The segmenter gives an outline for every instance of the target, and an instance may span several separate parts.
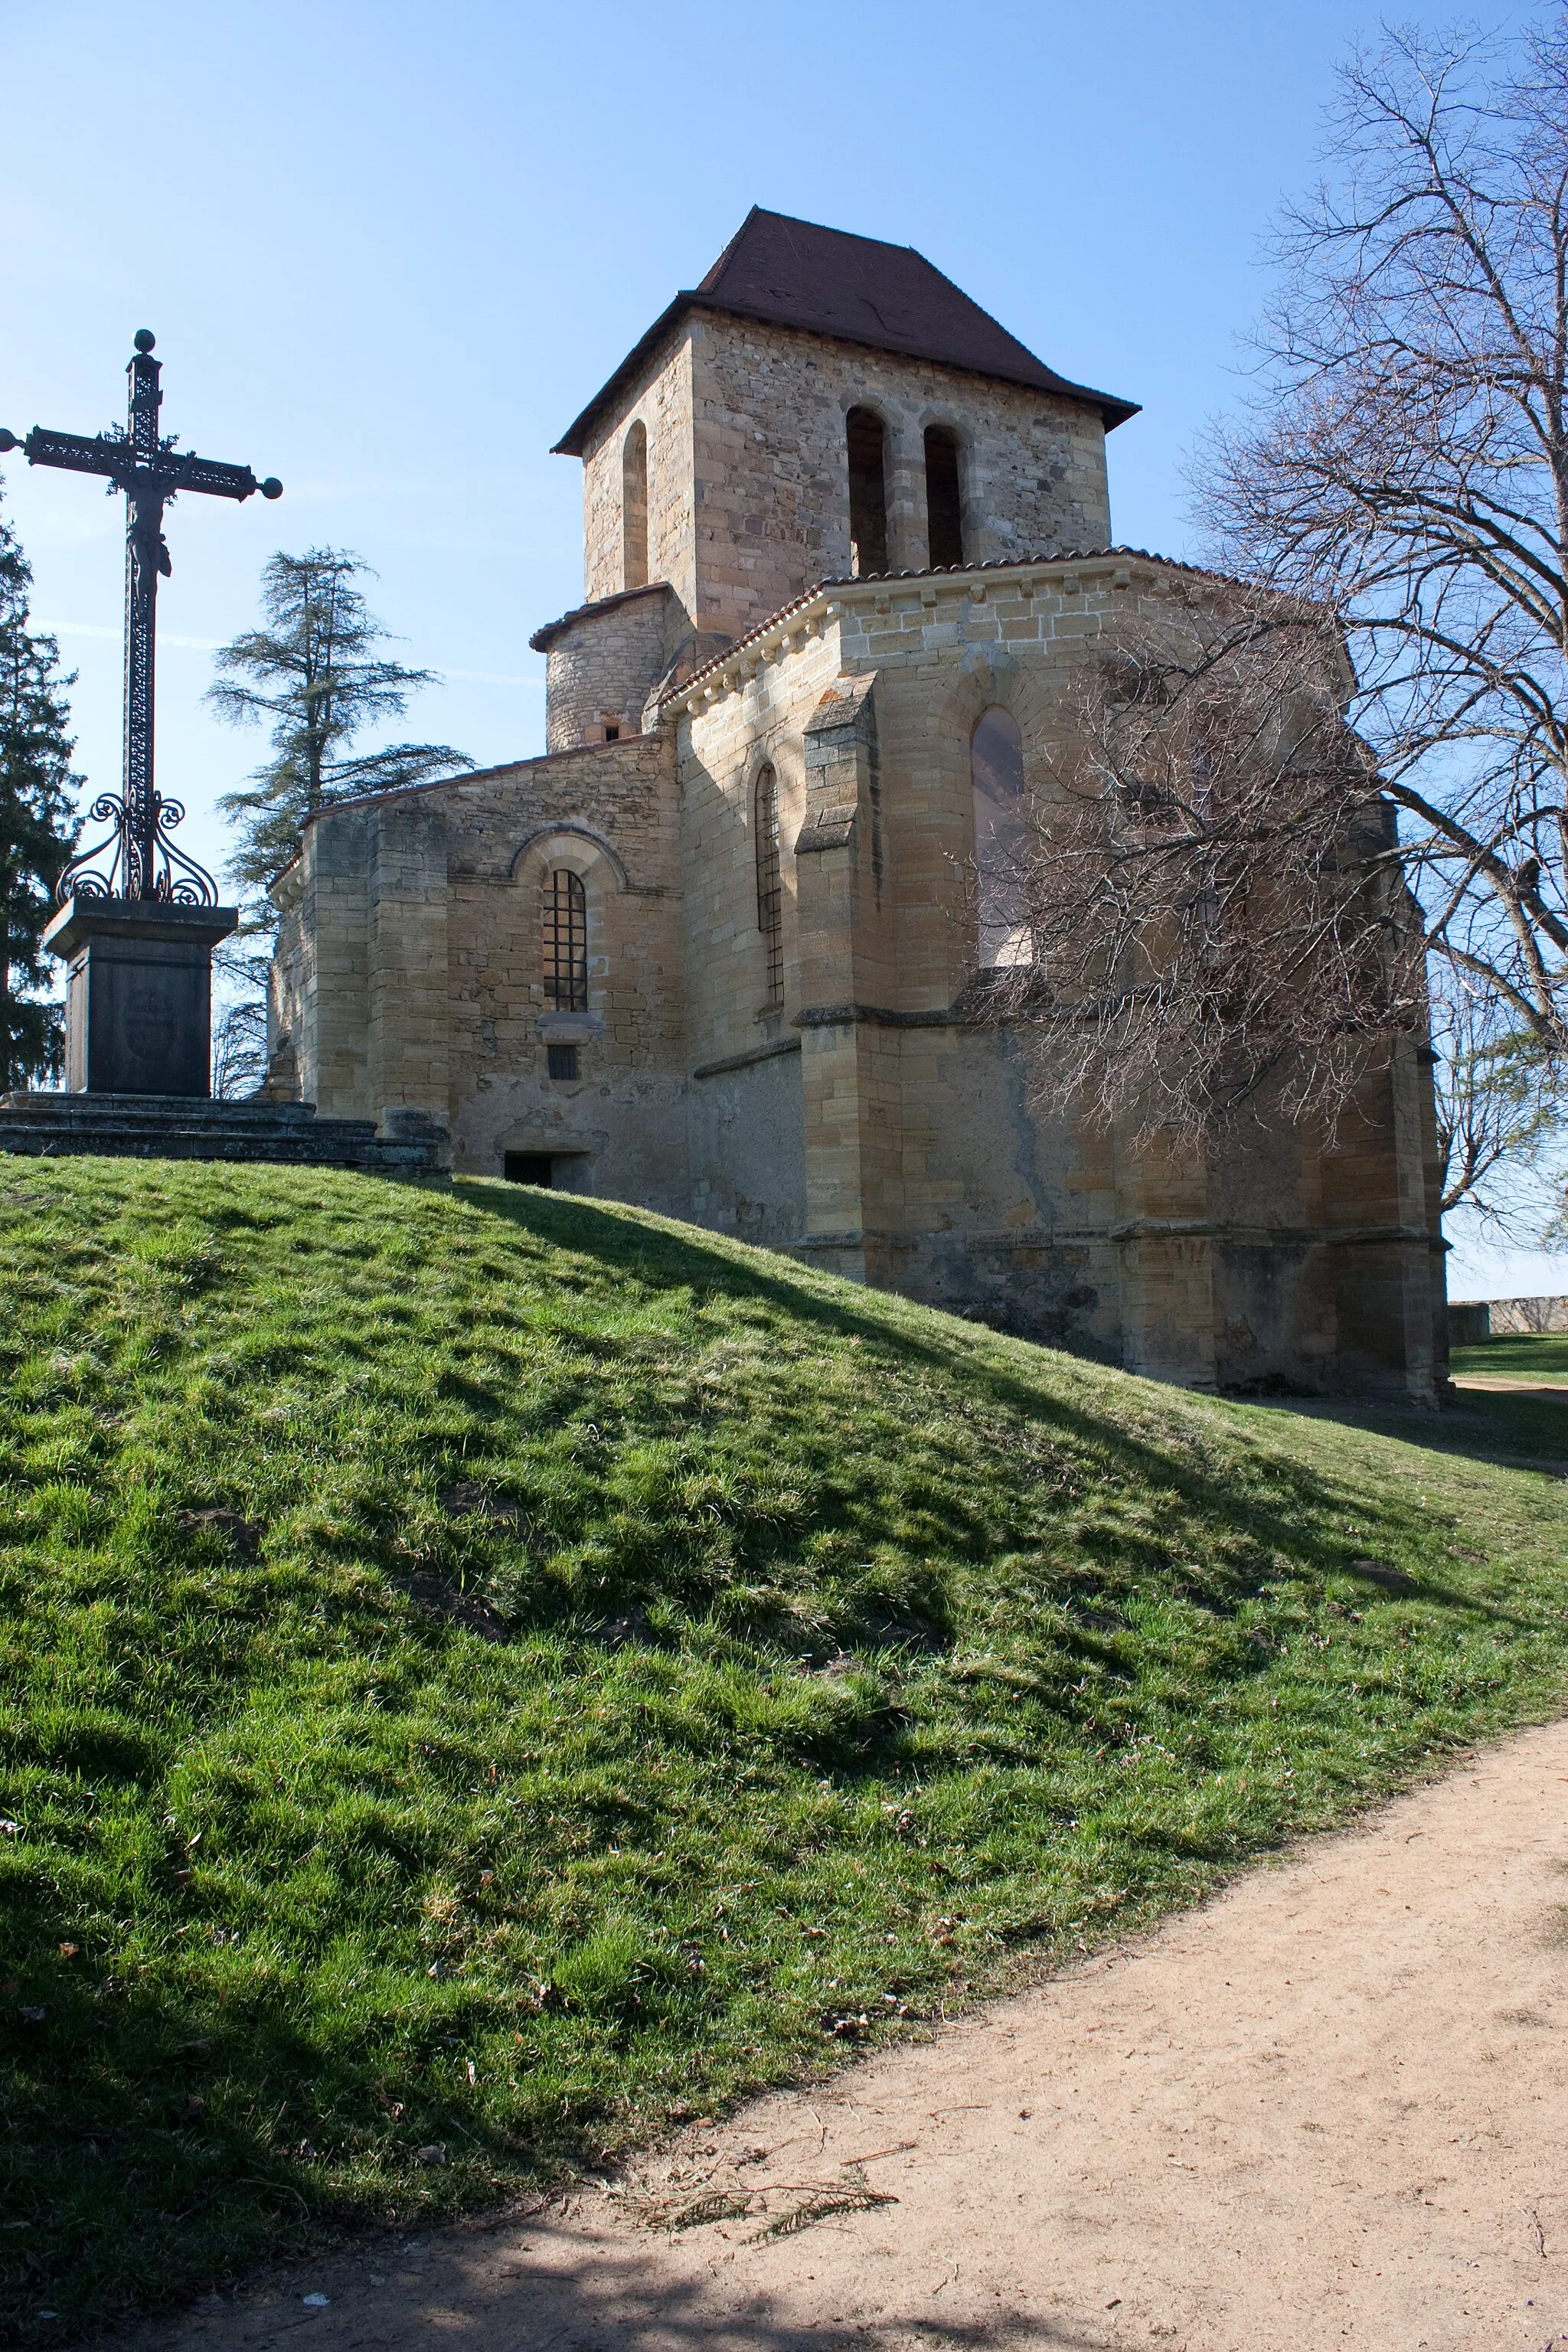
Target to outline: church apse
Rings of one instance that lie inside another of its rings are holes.
[[[1442,1250],[1430,1189],[1430,1071],[1414,1049],[1370,1086],[1352,1146],[1333,1153],[1279,1125],[1244,1169],[1171,1159],[1039,1107],[1023,1039],[973,1017],[977,971],[1030,951],[986,860],[1068,725],[1086,656],[1111,615],[1171,611],[1224,583],[1110,544],[1104,442],[1133,405],[1059,377],[910,249],[754,213],[700,285],[677,296],[556,446],[584,462],[584,603],[533,636],[548,665],[545,756],[319,814],[279,891],[277,1084],[356,1117],[441,1118],[458,1173],[547,1181],[669,1213],[1017,1332],[1197,1387],[1363,1387],[1431,1402],[1441,1382]]]

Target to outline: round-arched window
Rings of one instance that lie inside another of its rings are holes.
[[[575,873],[559,868],[549,875],[544,894],[544,974],[546,1000],[556,1012],[584,1012],[588,1007],[587,908],[584,884]]]
[[[758,924],[764,943],[766,1001],[770,1005],[781,1003],[784,992],[783,906],[776,774],[770,763],[758,772],[753,789],[753,827]]]

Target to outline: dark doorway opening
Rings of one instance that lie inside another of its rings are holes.
[[[888,535],[885,475],[885,432],[881,419],[871,410],[856,406],[849,411],[847,421],[852,570],[857,577],[885,573],[888,568]]]
[[[924,435],[930,565],[961,567],[963,562],[958,444],[955,436],[944,427],[932,426]]]
[[[548,1154],[508,1151],[504,1154],[503,1173],[505,1181],[550,1188],[552,1184],[552,1160]]]

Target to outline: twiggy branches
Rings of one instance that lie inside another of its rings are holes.
[[[1005,885],[1016,917],[1013,956],[982,976],[982,998],[991,1014],[1028,1031],[1045,1092],[1100,1122],[1135,1115],[1140,1126],[1194,1134],[1226,1125],[1258,1105],[1331,1124],[1391,1034],[1424,1032],[1425,995],[1419,916],[1403,885],[1389,810],[1363,747],[1342,724],[1343,651],[1323,615],[1271,596],[1216,592],[1215,598],[1122,623],[1101,637],[1047,791],[1037,798]]]
[[[1356,672],[1349,712],[1400,815],[1400,861],[1426,914],[1429,947],[1550,1066],[1568,1063],[1568,716],[1563,695],[1568,629],[1568,16],[1554,8],[1522,49],[1469,36],[1438,40],[1403,31],[1346,68],[1324,185],[1287,216],[1277,242],[1283,287],[1264,324],[1258,407],[1240,427],[1216,435],[1205,455],[1199,492],[1225,568],[1319,605],[1342,627]]]

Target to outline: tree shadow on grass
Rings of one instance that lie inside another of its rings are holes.
[[[1176,1433],[1165,1446],[1121,1420],[1051,1392],[1026,1370],[1032,1343],[976,1328],[886,1293],[830,1283],[816,1272],[689,1233],[676,1234],[618,1204],[464,1184],[460,1198],[554,1244],[590,1254],[606,1266],[605,1283],[630,1275],[658,1288],[683,1287],[705,1298],[757,1299],[836,1336],[865,1343],[890,1360],[916,1364],[981,1391],[1005,1413],[1054,1431],[1080,1448],[1114,1454],[1122,1472],[1162,1490],[1174,1489],[1194,1510],[1325,1575],[1346,1577],[1375,1594],[1364,1573],[1365,1533],[1350,1537],[1329,1524],[1352,1506],[1365,1517],[1366,1496],[1352,1485],[1276,1455],[1268,1465],[1272,1499],[1238,1490],[1237,1463],[1213,1473],[1200,1464]],[[1347,1400],[1291,1401],[1285,1409],[1518,1467],[1521,1434],[1534,1437],[1535,1421],[1520,1423],[1521,1414],[1552,1417],[1559,1408],[1486,1396],[1505,1412],[1477,1415],[1473,1426],[1458,1415],[1407,1412]],[[1423,1559],[1419,1599],[1518,1626],[1528,1622],[1490,1600],[1430,1575],[1432,1514],[1413,1503],[1407,1511],[1392,1500],[1380,1505],[1384,1536],[1405,1543]],[[1208,1565],[1206,1604],[1240,1608],[1261,1590],[1255,1576]],[[1040,1373],[1060,1372],[1060,1354],[1040,1349]],[[1106,1376],[1108,1368],[1076,1358],[1087,1376]],[[1568,1469],[1568,1412],[1564,1409],[1561,1463]]]
[[[1351,1397],[1263,1401],[1265,1408],[1391,1437],[1433,1453],[1472,1460],[1496,1467],[1538,1471],[1560,1478],[1568,1476],[1568,1391],[1563,1402],[1511,1396],[1505,1392],[1463,1390],[1438,1412]]]
[[[39,1955],[25,1990],[48,1999],[0,2006],[0,2062],[7,2089],[0,2185],[9,2233],[0,2243],[0,2343],[58,2344],[110,2321],[173,2314],[200,2290],[244,2277],[258,2263],[317,2252],[308,2282],[285,2285],[297,2326],[300,2293],[327,2286],[337,2328],[356,2279],[353,2247],[387,2257],[386,2231],[437,2231],[432,2273],[445,2277],[444,2305],[460,2288],[473,2231],[445,2225],[522,2194],[568,2196],[599,2163],[601,2130],[616,2105],[608,2095],[520,2143],[455,2096],[403,2116],[398,2149],[386,2149],[379,2064],[359,2065],[327,2026],[314,2031],[280,2001],[235,2013],[205,1991],[159,1979],[121,1986],[110,1997],[63,1967],[40,1979],[66,1913],[40,1881],[27,1937]],[[598,2327],[648,2328],[674,2345],[751,2343],[784,2351],[841,2340],[841,2334],[800,2324],[759,2294],[737,2313],[714,2307],[695,2282],[628,2239],[605,2246],[562,2228],[551,2266],[492,2284],[486,2297],[497,2340],[523,2342],[601,2342]],[[944,2342],[1086,2346],[1099,2341],[1018,2315],[1007,2326],[943,2328]],[[355,2179],[344,2148],[378,2124],[384,2170]],[[217,2321],[226,2347],[247,2341],[243,2305]],[[431,2139],[442,2143],[447,2163],[422,2174],[412,2151]],[[437,2341],[439,2322],[426,2329],[404,2320],[396,2334],[409,2347]],[[250,2306],[263,2340],[274,2341],[279,2315],[265,2303]],[[168,2326],[198,2342],[214,2320],[203,2314]],[[787,2062],[764,2069],[762,2080],[788,2081],[796,2069]],[[700,2089],[701,2060],[693,2050],[688,2081]],[[928,2323],[913,2311],[896,2324],[917,2332]],[[383,2317],[387,2306],[365,2303],[361,2322]],[[845,2047],[828,2053],[835,2064],[859,2053]]]

